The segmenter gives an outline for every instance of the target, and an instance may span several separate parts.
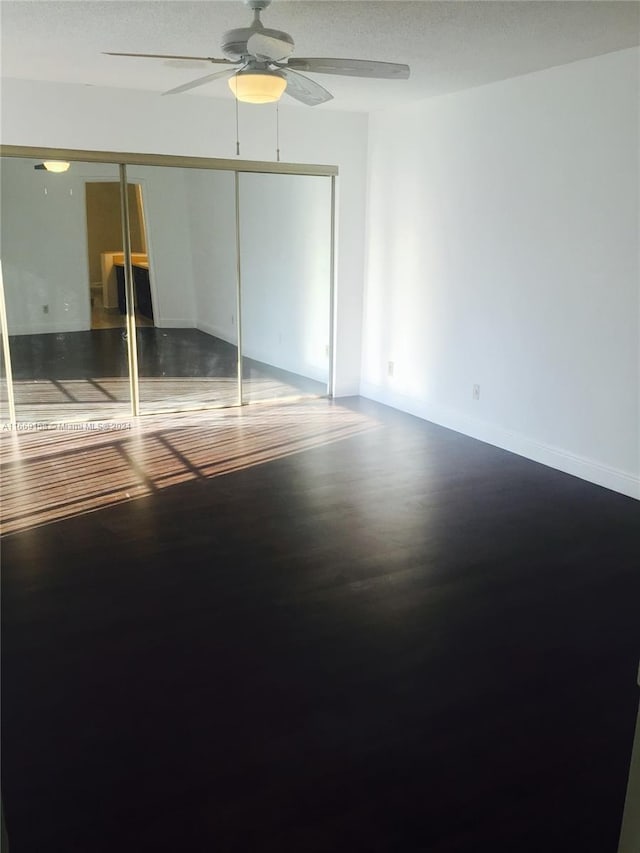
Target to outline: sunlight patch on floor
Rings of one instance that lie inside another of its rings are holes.
[[[130,415],[129,377],[107,377],[91,379],[46,379],[13,382],[17,416],[21,421],[48,422],[79,420],[90,418],[111,419]],[[139,377],[139,396],[142,410],[171,412],[181,408],[223,407],[237,405],[238,387],[237,377],[187,377]],[[247,377],[243,379],[243,399],[253,402],[299,396],[306,392],[296,385],[278,378],[264,377]]]
[[[34,430],[7,430],[0,433],[0,462],[2,469],[0,532],[4,535],[138,498],[187,481],[214,477],[262,464],[296,453],[332,443],[380,427],[375,419],[325,399],[292,403],[179,414],[92,424],[69,424]]]

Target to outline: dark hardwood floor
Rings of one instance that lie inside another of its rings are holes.
[[[11,853],[141,853],[145,851],[318,851],[472,853],[616,853],[638,698],[635,682],[640,652],[640,514],[637,502],[415,418],[358,399],[310,402],[293,409],[260,409],[206,415],[191,437],[216,447],[235,440],[236,467],[208,471],[190,450],[184,425],[175,427],[175,453],[191,476],[165,488],[154,488],[150,454],[131,457],[131,468],[149,487],[141,497],[17,531],[3,539],[2,612],[2,788]],[[99,481],[106,473],[90,461],[91,442],[108,439],[86,434],[78,451],[51,452],[41,464],[71,500],[80,478]],[[35,455],[34,437],[10,435],[3,489],[23,484],[27,522],[29,492],[36,498],[42,477],[20,457],[21,445]],[[287,445],[287,432],[307,418],[314,442]],[[250,455],[267,427],[272,454]],[[122,456],[145,438],[135,433],[114,449]],[[172,441],[172,428],[165,423],[155,440]],[[359,427],[336,433],[340,417]]]
[[[16,381],[99,378],[128,375],[126,329],[110,328],[84,331],[10,336],[13,375]],[[236,376],[236,370],[237,349],[234,345],[196,329],[166,329],[154,327],[137,328],[138,362],[141,377],[154,377],[165,373],[177,377]]]
[[[125,418],[130,411],[130,398],[126,331],[120,327],[86,331],[10,336],[16,408],[19,420],[31,422],[61,420]],[[167,411],[208,406],[228,406],[237,404],[237,346],[193,328],[140,327],[136,330],[141,411],[163,410]],[[242,361],[244,402],[304,395],[322,396],[327,394],[327,384],[245,356]],[[0,382],[1,398],[7,397],[4,383]]]

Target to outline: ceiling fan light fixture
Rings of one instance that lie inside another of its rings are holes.
[[[67,171],[70,167],[70,163],[62,161],[44,161],[42,165],[44,166],[45,170],[55,173],[62,173]]]
[[[275,71],[249,70],[251,71],[241,71],[233,75],[228,81],[230,89],[239,101],[256,104],[275,102],[279,100],[286,88],[288,82],[279,72]]]

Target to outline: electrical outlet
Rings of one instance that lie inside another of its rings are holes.
[[[389,360],[388,365],[388,376],[393,378],[394,374],[394,362]]]
[[[474,384],[473,387],[473,391],[472,395],[474,400],[479,400],[480,398],[480,385],[478,384]]]
[[[42,306],[43,314],[48,314],[49,312],[49,306],[50,305],[46,304]]]

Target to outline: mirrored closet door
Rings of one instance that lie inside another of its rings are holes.
[[[326,177],[295,175],[240,173],[239,178],[239,222],[240,242],[243,400],[247,402],[286,397],[326,395],[329,375],[330,317],[331,208],[331,179]]]
[[[138,383],[141,414],[238,405],[237,284],[235,240],[235,197],[233,172],[150,166],[127,166],[127,179],[141,190],[146,253],[139,258],[132,248],[132,265],[135,296],[134,305],[136,320]]]
[[[119,295],[117,270],[123,268],[123,256],[119,169],[117,165],[75,162],[69,164],[22,158],[2,157],[0,175],[2,271],[16,413],[19,422],[58,422],[111,419],[129,416],[131,409],[125,315],[127,308]]]
[[[135,415],[212,408],[327,394],[330,374],[333,192],[332,167],[317,167],[324,175],[293,174],[280,164],[233,163],[135,154],[136,163],[121,163],[109,152],[57,152],[58,160],[3,155],[0,170],[2,263],[8,362],[1,365],[0,398],[3,419],[8,420],[12,388],[17,422],[54,423],[123,419]],[[97,161],[73,160],[75,153]]]

